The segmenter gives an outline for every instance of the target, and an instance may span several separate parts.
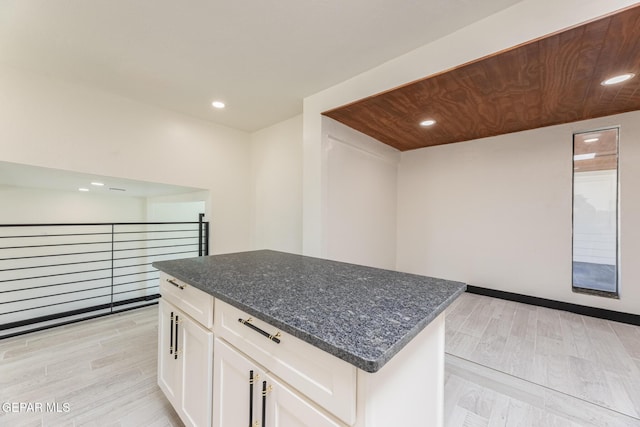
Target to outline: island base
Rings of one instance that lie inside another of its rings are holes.
[[[443,426],[444,396],[445,313],[441,313],[402,350],[376,373],[369,373],[358,369],[357,378],[357,421],[354,427],[387,427],[391,426],[438,427]]]

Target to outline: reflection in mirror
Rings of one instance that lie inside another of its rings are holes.
[[[618,271],[617,267],[618,249],[618,128],[574,134],[573,151],[573,288],[577,291],[617,297],[618,293]]]

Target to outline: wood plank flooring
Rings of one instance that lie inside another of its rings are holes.
[[[517,426],[536,427],[540,426],[571,427],[597,426],[602,427],[636,427],[640,425],[640,420],[598,405],[499,371],[447,354],[446,359],[445,390],[445,418],[447,427],[472,426]]]
[[[447,427],[507,426],[604,427],[640,427],[640,379],[640,328],[471,294],[463,294],[447,312],[446,328],[445,421]],[[8,402],[57,403],[61,412],[34,412],[8,413],[0,406],[0,426],[159,426],[182,426],[181,422],[156,385],[157,354],[157,306],[151,306],[116,315],[56,328],[0,341],[0,405]],[[69,405],[69,411],[64,413],[64,403]]]
[[[603,413],[626,415],[632,424],[640,427],[640,327],[539,307],[465,293],[446,312],[446,353],[459,359],[469,361],[476,365],[489,368],[498,376],[502,373],[591,404],[603,409]],[[594,425],[619,425],[598,423],[594,421]]]
[[[157,356],[157,305],[119,314],[29,334],[0,341],[0,405],[13,402],[42,403],[43,411],[30,411],[26,409],[19,413],[6,413],[6,408],[0,407],[0,426],[111,426],[115,427],[166,426],[183,426],[156,384]],[[46,403],[57,403],[59,412],[46,412]],[[64,404],[69,404],[67,413]]]

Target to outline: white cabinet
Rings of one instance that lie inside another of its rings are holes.
[[[223,341],[216,337],[214,359],[214,393],[215,397],[213,410],[215,427],[301,427],[305,426],[322,427],[344,427],[321,410],[270,374],[266,373],[264,368],[252,361]]]
[[[347,425],[351,425],[355,422],[356,412],[356,385],[357,371],[354,366],[327,353],[285,332],[278,330],[269,324],[242,311],[220,300],[215,300],[214,320],[217,338],[221,338],[239,351],[266,368],[269,374],[278,378],[302,395],[335,416]]]
[[[267,422],[267,426],[272,427],[341,427],[345,425],[332,419],[300,395],[284,385],[272,376],[267,375],[267,412],[266,416]]]
[[[158,384],[186,426],[205,427],[383,427],[394,426],[439,427],[443,425],[444,340],[444,312],[434,319],[381,369],[374,373],[368,373],[274,326],[192,286],[163,274],[160,286],[162,297],[159,303],[159,337]]]
[[[177,307],[161,298],[159,305],[159,347],[158,370],[158,384],[165,394],[184,423],[188,426],[209,427],[211,425],[212,371],[211,356],[213,352],[213,332],[205,328]]]
[[[266,377],[265,373],[254,363],[246,358],[216,337],[215,342],[214,365],[214,390],[213,415],[215,427],[236,427],[261,426],[261,383]]]
[[[179,326],[180,338],[178,358],[181,362],[182,381],[181,388],[181,399],[180,410],[184,414],[183,421],[187,425],[207,427],[211,426],[211,411],[213,372],[211,360],[213,349],[213,332],[204,328],[187,316],[180,318]]]
[[[159,332],[158,341],[158,384],[166,396],[172,404],[179,401],[180,397],[181,378],[180,365],[176,360],[175,335],[176,337],[176,316],[180,317],[180,311],[162,299],[159,302],[159,311],[158,328]]]
[[[212,329],[214,302],[214,298],[210,295],[178,279],[172,277],[164,273],[160,273],[159,285],[160,287],[160,293],[165,300],[171,302],[171,304],[189,315],[193,319],[208,329]]]
[[[287,333],[278,330],[268,323],[217,299],[215,299],[214,322],[216,334],[214,345],[214,427],[246,427],[252,414],[252,427],[375,427],[404,426],[437,427],[443,424],[444,338],[444,312],[432,321],[379,371],[375,373],[365,372]],[[264,380],[267,388],[265,415],[263,420],[260,392]],[[251,371],[259,377],[250,394],[249,381]]]

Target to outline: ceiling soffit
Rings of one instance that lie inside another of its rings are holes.
[[[401,151],[476,139],[632,111],[640,110],[640,5],[561,32],[553,34],[377,95],[322,113]],[[634,72],[638,76],[620,85],[604,87],[600,83],[607,78],[623,72]],[[428,128],[419,126],[420,121],[433,118],[438,124]]]

